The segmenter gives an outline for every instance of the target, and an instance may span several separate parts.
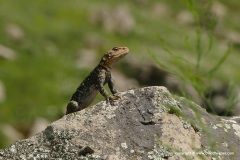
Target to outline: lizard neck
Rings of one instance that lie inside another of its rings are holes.
[[[102,64],[100,64],[101,67],[107,71],[110,71],[111,69],[111,67],[110,66],[106,66]]]

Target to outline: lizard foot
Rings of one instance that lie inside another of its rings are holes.
[[[112,100],[116,100],[121,99],[121,97],[117,95],[113,94],[115,95],[110,96],[110,98],[108,99]]]

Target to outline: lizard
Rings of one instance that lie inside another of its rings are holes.
[[[69,103],[68,102],[66,114],[68,114],[82,110],[89,106],[92,102],[98,93],[100,92],[102,96],[104,96],[106,100],[106,102],[112,104],[113,100],[116,100],[120,98],[120,97],[115,94],[119,92],[118,91],[115,87],[114,83],[114,79],[111,73],[111,66],[128,54],[129,50],[128,47],[115,47],[105,53],[101,59],[99,63],[93,70],[83,81],[72,96]],[[113,95],[109,95],[109,94],[104,87],[105,84],[108,84],[108,86],[112,94]]]

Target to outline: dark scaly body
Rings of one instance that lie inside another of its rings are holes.
[[[67,107],[67,111],[66,114],[72,113],[78,111],[79,111],[89,106],[99,92],[106,98],[107,102],[111,101],[120,97],[114,95],[118,92],[115,88],[114,85],[114,80],[111,74],[111,68],[110,66],[125,56],[128,52],[129,51],[127,47],[114,47],[113,49],[104,54],[104,55],[100,62],[95,68],[85,79],[80,85],[77,89],[75,93],[73,95]],[[110,90],[113,95],[111,95],[110,96],[103,86],[106,84],[108,84]]]
[[[75,93],[73,95],[70,101],[74,101],[78,102],[78,106],[82,108],[79,108],[79,110],[81,110],[85,108],[90,105],[90,104],[94,99],[99,92],[99,91],[101,87],[99,84],[101,83],[95,81],[101,81],[102,77],[99,76],[103,70],[105,70],[102,66],[97,66],[86,78],[80,85],[77,89]],[[104,84],[103,82],[103,86],[104,85],[110,81],[111,77],[111,72],[106,70]]]

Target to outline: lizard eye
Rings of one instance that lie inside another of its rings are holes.
[[[116,51],[120,48],[116,47],[115,47],[111,50]]]

